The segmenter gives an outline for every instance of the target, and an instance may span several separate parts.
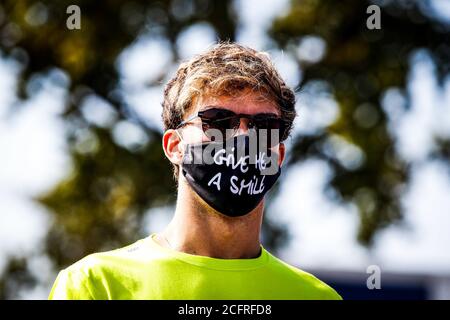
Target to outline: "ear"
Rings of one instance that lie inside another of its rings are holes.
[[[285,144],[281,142],[280,141],[278,148],[279,148],[278,153],[279,153],[278,164],[281,168],[283,161],[284,163],[285,155]]]
[[[166,156],[172,163],[180,165],[182,161],[183,154],[180,145],[181,140],[179,136],[175,130],[173,129],[168,129],[168,130],[164,132],[162,139],[162,145],[164,152]]]

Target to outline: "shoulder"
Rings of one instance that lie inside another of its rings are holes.
[[[112,250],[94,253],[88,255],[74,263],[65,269],[66,272],[76,274],[83,274],[87,276],[93,276],[96,272],[103,271],[109,267],[113,267],[122,263],[131,263],[135,260],[139,260],[139,251],[142,250],[142,239],[136,242],[127,246]]]
[[[49,299],[110,299],[110,294],[109,289],[104,285],[128,268],[132,268],[143,256],[142,252],[145,248],[142,240],[124,247],[109,251],[94,253],[87,256],[60,271],[54,283],[50,294]]]
[[[294,287],[296,287],[304,293],[306,292],[308,296],[312,299],[329,300],[342,300],[342,297],[330,286],[312,274],[301,269],[293,266],[284,261],[269,253],[272,268],[276,272],[281,274],[291,282]]]

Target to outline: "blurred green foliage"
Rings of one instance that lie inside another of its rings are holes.
[[[119,95],[115,94],[119,79],[116,63],[118,55],[141,34],[148,32],[164,36],[170,41],[175,62],[179,56],[175,44],[178,34],[187,26],[200,21],[208,21],[215,29],[220,40],[234,40],[238,23],[231,1],[194,0],[152,1],[65,1],[4,0],[1,4],[3,17],[0,21],[0,49],[25,63],[18,93],[20,99],[27,100],[26,84],[32,75],[56,67],[66,71],[70,77],[70,96],[63,116],[69,127],[68,136],[73,168],[70,174],[49,193],[37,199],[49,209],[54,219],[45,244],[45,251],[59,269],[90,253],[122,246],[143,237],[141,226],[143,215],[149,208],[174,204],[176,190],[169,165],[161,149],[161,134],[129,113]],[[383,92],[390,87],[405,87],[409,56],[414,49],[427,48],[435,60],[441,78],[448,74],[450,53],[449,28],[426,15],[417,3],[405,1],[392,1],[382,8],[382,30],[366,29],[367,8],[372,2],[359,0],[292,0],[289,12],[275,20],[268,33],[277,47],[293,53],[302,36],[312,35],[320,37],[326,42],[325,56],[316,63],[297,61],[303,75],[297,89],[312,80],[324,80],[329,84],[338,103],[340,112],[338,119],[324,131],[295,139],[290,164],[312,157],[326,160],[335,171],[330,184],[342,202],[351,201],[358,205],[360,218],[359,242],[370,246],[377,231],[390,224],[401,220],[402,212],[399,202],[401,187],[408,181],[409,167],[395,153],[380,101]],[[118,120],[130,119],[141,127],[150,139],[145,146],[130,150],[116,144],[109,129],[95,127],[84,119],[80,111],[80,101],[92,91],[107,101],[117,110]],[[356,170],[347,168],[324,152],[322,146],[331,135],[337,135],[357,146],[364,152],[365,160]],[[27,259],[12,259],[0,281],[0,298],[14,297],[13,290],[20,286],[29,286],[33,279],[26,272]],[[265,245],[274,251],[286,241],[286,226],[277,224],[274,216],[269,213],[263,227]],[[88,128],[98,144],[91,152],[80,152],[76,145],[77,128]],[[82,11],[82,30],[73,31],[66,28],[66,7],[76,3]],[[44,6],[47,17],[45,23],[37,25],[26,19],[31,9],[39,11]],[[362,105],[373,121],[354,116]],[[448,142],[443,140],[439,155],[449,158]],[[194,8],[188,16],[179,15],[187,7]],[[148,86],[163,81],[164,75]]]
[[[312,34],[322,37],[327,43],[327,52],[319,64],[301,64],[303,72],[303,83],[317,79],[324,79],[331,85],[335,97],[339,104],[340,112],[339,118],[323,133],[296,141],[292,163],[312,156],[326,159],[334,168],[334,176],[330,183],[345,201],[354,201],[358,206],[360,217],[360,225],[358,241],[369,246],[373,240],[375,232],[400,219],[402,215],[399,201],[403,186],[408,180],[408,164],[402,162],[394,151],[394,143],[388,132],[385,115],[380,105],[381,96],[388,88],[397,87],[404,88],[410,55],[415,48],[428,48],[436,62],[441,80],[448,73],[450,65],[450,56],[449,27],[445,27],[425,16],[419,7],[420,1],[392,1],[382,9],[382,28],[372,30],[366,29],[367,8],[371,3],[367,1],[344,0],[339,2],[333,1],[300,0],[292,2],[291,10],[287,16],[276,19],[270,33],[280,46],[288,50],[297,41],[300,36]],[[354,170],[349,170],[327,155],[319,148],[331,134],[336,134],[362,149],[366,159],[360,167]],[[358,120],[358,114],[361,110],[365,111]]]

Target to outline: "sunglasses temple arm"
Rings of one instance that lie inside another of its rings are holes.
[[[198,115],[193,115],[193,116],[183,121],[176,127],[177,129],[185,125],[196,118],[200,116]]]

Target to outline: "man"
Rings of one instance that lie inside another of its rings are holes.
[[[285,147],[282,141],[288,137],[296,114],[294,93],[283,81],[266,54],[234,43],[220,43],[206,52],[181,65],[173,79],[169,81],[164,91],[163,118],[165,129],[162,143],[165,154],[174,167],[174,176],[178,183],[177,203],[173,219],[165,229],[127,247],[108,252],[92,254],[60,272],[50,294],[50,299],[342,299],[333,289],[313,276],[280,260],[268,252],[259,242],[264,206],[264,196],[278,178],[285,155]]]

